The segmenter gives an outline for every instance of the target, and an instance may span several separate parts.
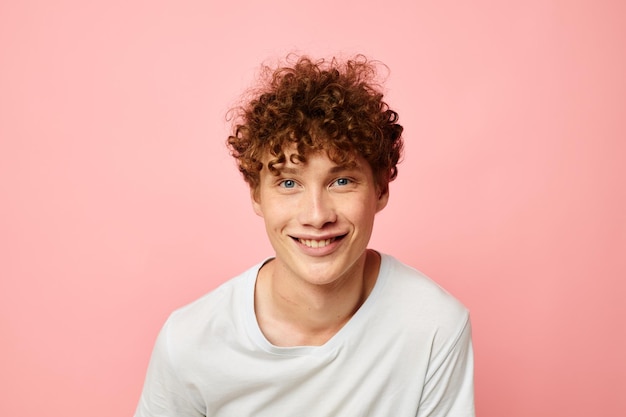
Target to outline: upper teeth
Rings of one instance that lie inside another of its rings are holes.
[[[324,247],[331,243],[333,239],[317,240],[299,239],[299,242],[308,247],[315,248]]]

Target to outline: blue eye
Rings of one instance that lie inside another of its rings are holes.
[[[294,188],[296,184],[294,180],[288,180],[281,181],[280,186],[284,188]]]
[[[340,186],[344,186],[350,184],[351,180],[347,178],[340,178],[336,180],[335,183]]]

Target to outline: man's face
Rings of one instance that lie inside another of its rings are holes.
[[[386,206],[388,193],[380,193],[370,167],[364,159],[358,158],[354,167],[347,168],[338,165],[328,158],[326,152],[318,152],[307,155],[307,163],[290,163],[290,153],[286,152],[288,162],[278,167],[281,173],[277,176],[267,170],[268,156],[264,161],[264,167],[260,174],[260,183],[256,193],[252,192],[254,211],[264,219],[267,233],[276,254],[276,270],[292,278],[306,281],[311,284],[322,285],[337,283],[346,278],[355,270],[356,262],[364,255],[371,235],[375,214]]]

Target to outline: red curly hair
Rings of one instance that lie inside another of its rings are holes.
[[[250,91],[253,95],[247,104],[233,110],[234,133],[228,137],[227,144],[245,180],[253,190],[257,190],[264,157],[269,152],[273,157],[268,164],[268,169],[276,175],[280,172],[275,166],[286,162],[285,150],[294,147],[296,151],[290,157],[293,162],[306,162],[306,156],[309,152],[325,150],[331,160],[339,165],[354,165],[354,157],[360,155],[369,163],[381,192],[386,192],[388,185],[397,175],[397,164],[401,156],[403,146],[402,135],[403,128],[398,122],[398,114],[383,101],[383,96],[376,82],[377,73],[376,63],[369,61],[361,54],[342,63],[335,59],[314,61],[308,57],[287,57],[294,64],[275,68],[264,66],[260,89]]]

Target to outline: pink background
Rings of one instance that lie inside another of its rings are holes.
[[[626,8],[623,1],[334,1],[223,1],[41,1],[0,2],[0,415],[16,417],[37,415],[106,417],[133,414],[154,339],[169,311],[192,300],[271,253],[261,220],[252,213],[246,190],[223,144],[228,130],[224,114],[251,81],[259,63],[297,49],[315,55],[362,52],[386,63],[392,69],[387,82],[388,101],[399,111],[405,128],[406,156],[388,206],[379,216],[372,247],[391,254],[431,275],[472,310],[476,353],[476,398],[479,417],[623,416],[626,412],[626,172],[623,161],[626,155]]]

